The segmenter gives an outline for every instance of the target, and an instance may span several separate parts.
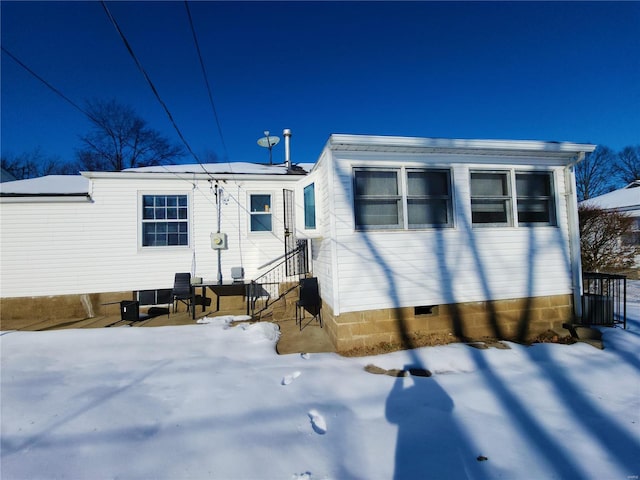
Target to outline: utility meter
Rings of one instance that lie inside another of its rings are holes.
[[[224,233],[211,233],[211,245],[212,249],[216,250],[227,249],[227,235]]]

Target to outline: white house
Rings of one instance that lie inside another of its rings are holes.
[[[580,316],[581,270],[573,167],[594,145],[528,141],[460,140],[332,134],[314,166],[222,164],[139,168],[120,172],[83,172],[84,191],[20,193],[21,181],[1,184],[2,308],[27,297],[81,298],[86,312],[110,294],[171,286],[175,272],[188,271],[205,278],[227,277],[232,267],[243,266],[248,278],[257,278],[270,262],[282,256],[289,238],[308,239],[312,274],[318,278],[323,302],[322,318],[338,351],[385,342],[409,342],[417,335],[449,333],[465,337],[493,336],[526,338]],[[212,234],[226,234],[227,249],[212,250]]]

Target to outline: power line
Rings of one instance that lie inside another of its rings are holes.
[[[100,126],[100,122],[88,111],[84,109],[64,94],[58,89],[52,85],[34,71],[3,46],[2,45],[1,50],[6,54],[25,70],[41,82],[51,90],[75,108],[86,116],[92,121]]]
[[[178,127],[172,115],[164,101],[161,98],[155,86],[144,68],[133,51],[131,46],[119,26],[117,22],[109,10],[104,0],[102,0],[101,3],[108,17],[111,21],[136,65],[143,75],[159,103],[160,103],[177,133],[189,152],[197,162],[197,163],[201,165],[204,171],[208,174],[207,170],[193,151]]]
[[[210,102],[214,115],[226,158],[227,160],[229,157],[216,108],[214,102],[209,80],[207,75],[198,41],[193,22],[189,6],[187,0],[184,1],[194,41],[201,67],[207,89]]]
[[[91,112],[83,108],[38,74],[18,58],[6,48],[3,45],[0,49],[19,65],[38,80],[72,106],[83,114],[93,122],[98,125],[102,125],[101,121],[91,114]],[[193,182],[187,178],[183,178],[177,173],[170,170],[164,165],[160,165],[160,167],[171,173],[178,178],[191,184],[193,184]],[[203,171],[212,179],[211,175],[203,166]]]

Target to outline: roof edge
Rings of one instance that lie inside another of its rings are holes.
[[[392,147],[457,151],[462,150],[479,150],[537,152],[572,153],[583,152],[587,153],[594,151],[597,145],[566,142],[557,142],[526,140],[495,140],[473,139],[457,139],[414,137],[343,134],[332,134],[327,142],[327,146],[332,149],[338,149],[342,146],[359,147]]]

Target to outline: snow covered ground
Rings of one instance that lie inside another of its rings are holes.
[[[269,323],[231,327],[221,318],[207,324],[181,327],[66,330],[42,332],[3,332],[1,338],[1,478],[6,479],[358,479],[425,478],[582,479],[637,479],[640,472],[640,281],[629,284],[629,329],[604,329],[604,352],[582,342],[574,345],[542,344],[526,347],[510,343],[511,349],[480,350],[461,344],[425,348],[366,358],[345,358],[332,354],[278,356],[273,349],[279,332]],[[434,376],[397,378],[365,372],[363,366],[372,363],[382,368],[426,367]]]

